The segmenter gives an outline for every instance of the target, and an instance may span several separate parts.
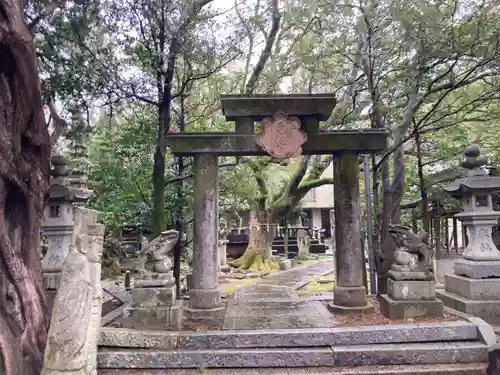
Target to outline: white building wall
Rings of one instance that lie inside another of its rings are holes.
[[[334,193],[333,184],[328,184],[310,190],[308,194],[302,199],[301,204],[303,208],[333,208],[333,195]],[[323,173],[321,177],[324,178],[333,178],[333,166],[334,165],[330,164]],[[320,223],[321,221],[321,214],[320,217]]]

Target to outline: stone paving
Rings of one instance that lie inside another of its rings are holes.
[[[301,286],[306,284],[313,276],[330,273],[333,269],[333,261],[329,259],[313,265],[294,269],[265,277],[252,286],[241,288],[235,294],[234,299],[229,301],[223,327],[226,330],[282,329],[311,328],[320,328],[332,326],[332,315],[320,301],[307,299],[300,299],[294,291]]]

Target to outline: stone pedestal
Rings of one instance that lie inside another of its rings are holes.
[[[137,280],[132,291],[132,297],[131,306],[124,309],[123,318],[123,327],[127,328],[157,330],[180,330],[183,314],[182,301],[176,299],[176,289],[173,280]]]
[[[441,317],[443,314],[443,304],[441,300],[436,299],[435,284],[435,280],[397,280],[387,279],[387,294],[381,295],[380,300],[380,310],[383,315],[390,319],[399,319],[423,317]]]
[[[456,262],[454,269],[454,274],[449,275],[445,275],[445,290],[436,292],[438,297],[447,306],[470,315],[476,316],[494,325],[500,325],[500,261],[473,261],[464,259]]]
[[[213,319],[224,313],[218,281],[218,271],[219,267],[218,256],[218,163],[216,155],[208,154],[197,154],[194,159],[195,181],[194,196],[193,251],[192,275],[189,304],[185,309],[186,316],[192,319]]]
[[[335,160],[334,169],[334,184],[335,234],[336,250],[335,255],[336,285],[334,289],[334,301],[328,306],[331,312],[365,311],[374,308],[367,303],[366,290],[363,284],[363,264],[364,258],[361,247],[360,228],[360,216],[359,171],[357,155],[352,153],[343,153]]]

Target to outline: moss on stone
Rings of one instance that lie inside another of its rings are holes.
[[[304,287],[296,291],[298,295],[318,295],[322,294],[326,292],[332,292],[335,285],[333,282],[329,283],[320,283],[319,280],[326,278],[334,278],[335,276],[333,273],[325,275],[317,275],[312,278]]]

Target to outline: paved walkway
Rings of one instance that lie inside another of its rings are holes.
[[[294,269],[265,277],[252,286],[241,288],[236,292],[233,300],[229,301],[225,319],[223,329],[249,330],[262,329],[289,329],[330,327],[333,323],[332,316],[321,302],[317,301],[299,299],[295,290],[309,281],[312,276],[330,273],[333,269],[333,261],[329,259],[313,265]]]

